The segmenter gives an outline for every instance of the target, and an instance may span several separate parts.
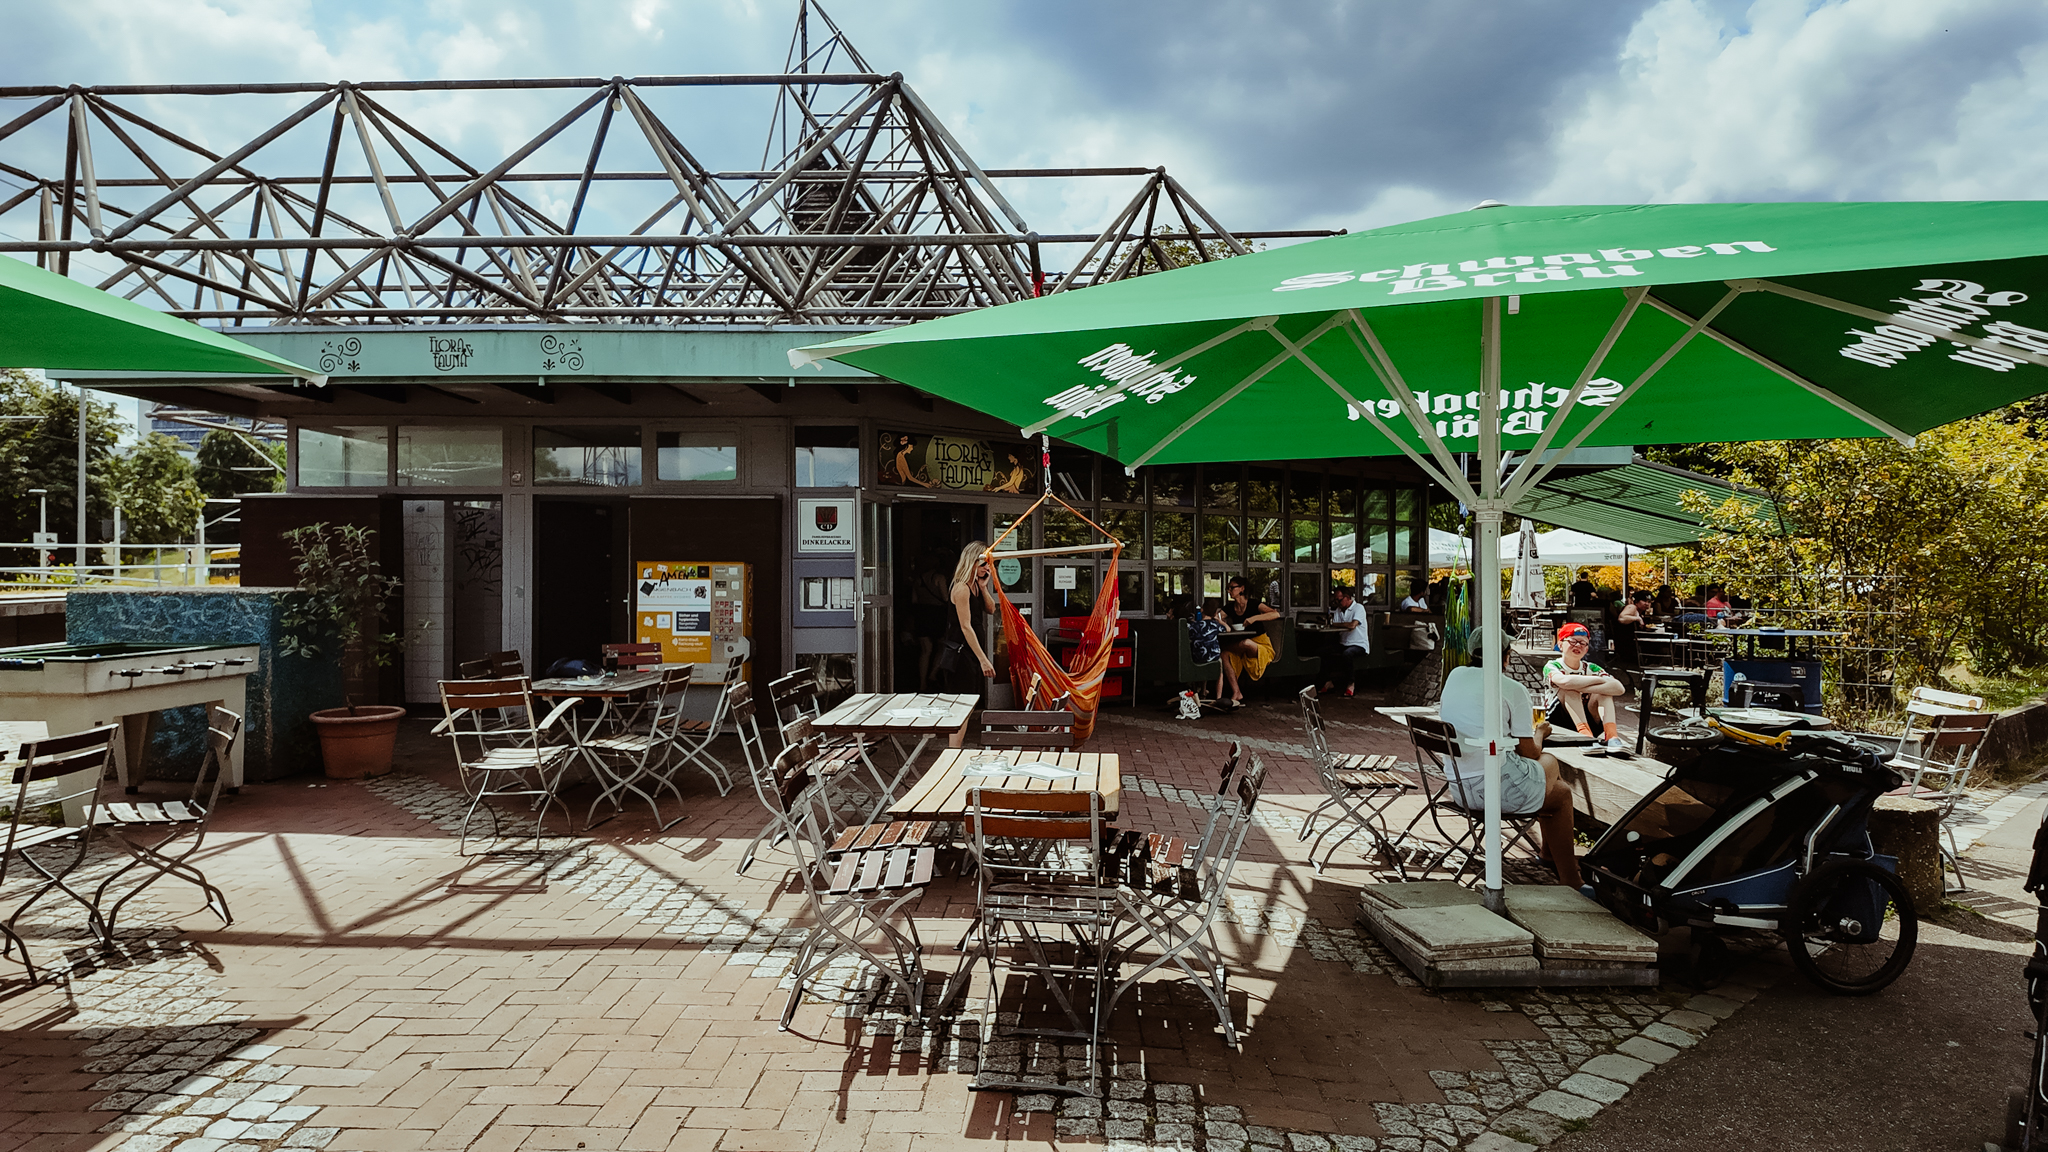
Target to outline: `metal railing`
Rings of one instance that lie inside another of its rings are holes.
[[[0,556],[19,557],[26,554],[30,564],[0,566],[0,592],[19,592],[44,587],[112,586],[157,587],[202,586],[239,583],[239,547],[205,547],[196,543],[176,544],[89,544],[87,553],[100,555],[101,564],[56,563],[57,556],[75,554],[76,544],[55,545],[0,542]]]

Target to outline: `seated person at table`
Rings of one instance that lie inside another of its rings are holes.
[[[1435,646],[1433,624],[1419,623],[1409,628],[1409,642],[1405,658],[1409,664],[1419,663]],[[1419,580],[1411,582],[1409,595],[1401,601],[1396,610],[1403,613],[1425,614],[1432,611],[1425,585]]]
[[[1636,589],[1631,595],[1630,599],[1621,608],[1617,618],[1620,623],[1639,627],[1646,623],[1645,617],[1652,614],[1652,595],[1646,590]]]
[[[1617,698],[1626,693],[1623,683],[1586,658],[1590,647],[1590,634],[1584,624],[1569,623],[1560,628],[1557,635],[1561,656],[1546,663],[1543,670],[1544,680],[1557,694],[1581,735],[1593,735],[1588,715],[1597,716],[1603,725],[1601,738],[1609,751],[1626,751],[1627,743],[1619,737],[1616,724]]]
[[[1276,655],[1270,638],[1261,630],[1257,635],[1224,643],[1220,655],[1223,668],[1216,686],[1217,700],[1222,703],[1225,683],[1229,686],[1230,697],[1226,707],[1232,710],[1243,707],[1242,679],[1258,680]],[[1279,611],[1259,599],[1250,597],[1246,580],[1234,576],[1226,585],[1227,598],[1217,618],[1227,631],[1254,629],[1281,616]]]
[[[1680,606],[1678,598],[1669,584],[1663,584],[1657,589],[1653,601],[1655,614],[1661,617],[1670,617],[1676,615]]]
[[[1535,723],[1529,690],[1510,677],[1485,670],[1486,663],[1501,664],[1500,644],[1485,644],[1485,629],[1473,628],[1470,638],[1474,664],[1453,669],[1445,679],[1440,698],[1440,718],[1456,730],[1464,750],[1456,761],[1451,784],[1461,805],[1476,811],[1484,808],[1484,698],[1487,674],[1499,679],[1503,732],[1512,739],[1503,746],[1500,769],[1501,812],[1516,815],[1537,814],[1543,849],[1556,869],[1560,884],[1577,888],[1582,883],[1574,846],[1574,809],[1570,788],[1562,782],[1557,760],[1540,749],[1551,729],[1548,723]]]
[[[1333,627],[1346,627],[1346,631],[1325,633],[1322,654],[1325,668],[1331,672],[1322,689],[1324,695],[1341,689],[1341,696],[1354,696],[1355,675],[1352,662],[1354,656],[1370,652],[1370,628],[1365,610],[1355,599],[1353,589],[1346,584],[1338,584],[1333,591],[1334,607],[1330,613],[1328,623]]]

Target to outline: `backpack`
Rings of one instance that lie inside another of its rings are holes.
[[[1217,660],[1220,655],[1220,625],[1205,617],[1197,617],[1187,621],[1190,644],[1191,657],[1195,663],[1207,663]]]

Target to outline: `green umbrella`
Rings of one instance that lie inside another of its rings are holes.
[[[1498,584],[1500,516],[1571,447],[1626,444],[1911,435],[2048,390],[2048,297],[2048,205],[2031,202],[1546,207],[1492,207],[1270,251],[818,345],[791,353],[796,364],[832,357],[1136,465],[1177,462],[1404,454],[1478,513],[1477,587]],[[1497,755],[1488,752],[1487,889],[1499,890]],[[1499,598],[1481,596],[1482,626],[1500,636]],[[1499,747],[1498,700],[1488,699],[1487,747]],[[1476,479],[1454,454],[1476,454]]]
[[[198,326],[14,259],[0,259],[0,366],[53,370],[144,371],[173,373],[290,375],[324,383],[325,377],[313,370]]]

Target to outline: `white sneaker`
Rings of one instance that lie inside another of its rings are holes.
[[[1608,753],[1626,753],[1630,751],[1630,744],[1624,739],[1618,735],[1605,741],[1603,747]]]

